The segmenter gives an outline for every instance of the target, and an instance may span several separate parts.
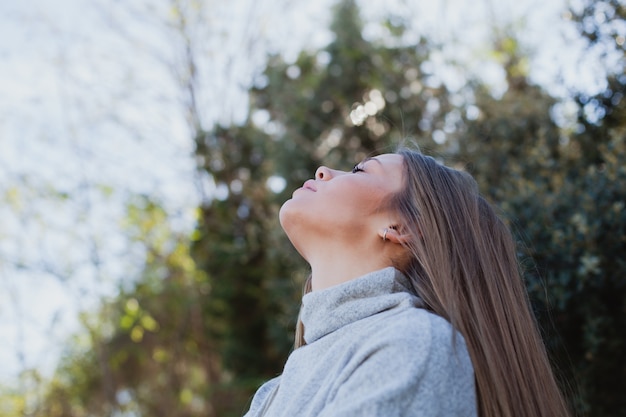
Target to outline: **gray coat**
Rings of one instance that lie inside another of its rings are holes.
[[[473,369],[462,335],[455,333],[448,322],[422,308],[423,301],[411,293],[409,281],[395,268],[386,268],[336,286],[307,294],[303,297],[302,318],[305,328],[306,345],[292,352],[285,365],[282,375],[267,382],[258,389],[246,417],[388,417],[477,416]]]

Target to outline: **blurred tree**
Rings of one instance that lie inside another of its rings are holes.
[[[583,36],[589,40],[589,50],[600,50],[607,72],[607,80],[604,90],[592,97],[582,93],[575,96],[580,108],[576,132],[572,136],[572,142],[578,145],[581,164],[578,182],[572,185],[569,193],[564,190],[563,194],[576,196],[570,207],[574,207],[565,230],[578,241],[569,252],[578,258],[577,271],[582,289],[579,300],[571,300],[584,330],[571,345],[578,347],[575,363],[590,415],[626,415],[626,400],[620,387],[626,386],[626,357],[622,354],[626,348],[626,338],[621,330],[626,328],[626,212],[626,105],[624,98],[626,91],[626,8],[623,1],[611,0],[592,1],[584,0],[573,12],[573,19]],[[582,196],[579,188],[587,190]],[[579,302],[590,297],[590,302]]]
[[[205,171],[216,184],[215,196],[203,204],[193,247],[193,254],[198,266],[208,273],[211,291],[204,304],[204,316],[213,337],[217,342],[224,367],[240,378],[266,378],[279,370],[290,344],[282,337],[277,340],[276,335],[287,331],[287,327],[271,328],[284,325],[284,321],[275,322],[275,315],[280,312],[286,300],[292,300],[290,296],[294,289],[289,283],[290,279],[277,249],[277,209],[274,195],[267,182],[273,171],[272,140],[249,124],[228,129],[219,127],[211,132],[198,132],[196,154],[203,163],[199,168]]]
[[[143,275],[136,283],[120,289],[120,294],[115,299],[103,304],[99,311],[83,315],[82,320],[89,333],[78,337],[70,343],[43,402],[35,415],[62,416],[115,415],[121,413],[156,416],[176,415],[185,416],[206,415],[210,416],[223,415],[213,401],[220,393],[219,387],[221,367],[202,315],[204,300],[209,291],[206,273],[197,269],[189,251],[189,242],[184,238],[173,234],[165,220],[167,216],[164,210],[146,199],[140,199],[129,206],[127,226],[131,235],[149,250]]]
[[[331,29],[334,39],[324,50],[301,53],[294,63],[286,62],[280,57],[272,57],[264,75],[260,77],[252,93],[252,114],[262,114],[266,120],[259,126],[277,143],[276,172],[287,180],[287,186],[279,198],[282,202],[305,180],[312,177],[317,167],[322,163],[335,167],[348,168],[369,154],[389,151],[406,137],[413,136],[423,147],[435,151],[439,145],[431,138],[434,130],[443,128],[444,117],[452,108],[446,88],[431,72],[428,60],[430,51],[436,47],[423,38],[416,43],[402,42],[405,22],[394,19],[382,23],[390,31],[386,38],[368,42],[362,38],[362,23],[354,0],[342,0],[335,7]]]

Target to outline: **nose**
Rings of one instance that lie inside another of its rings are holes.
[[[315,175],[315,180],[319,180],[327,181],[333,178],[332,170],[327,167],[323,166],[321,166],[316,170]]]

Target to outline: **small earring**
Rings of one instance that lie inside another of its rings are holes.
[[[386,237],[388,232],[388,228],[385,228],[384,231],[384,232],[382,237],[384,242],[385,241],[388,239]]]

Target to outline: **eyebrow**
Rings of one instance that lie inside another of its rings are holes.
[[[364,163],[365,163],[371,160],[375,161],[382,166],[383,164],[375,157],[367,157],[361,162]]]

